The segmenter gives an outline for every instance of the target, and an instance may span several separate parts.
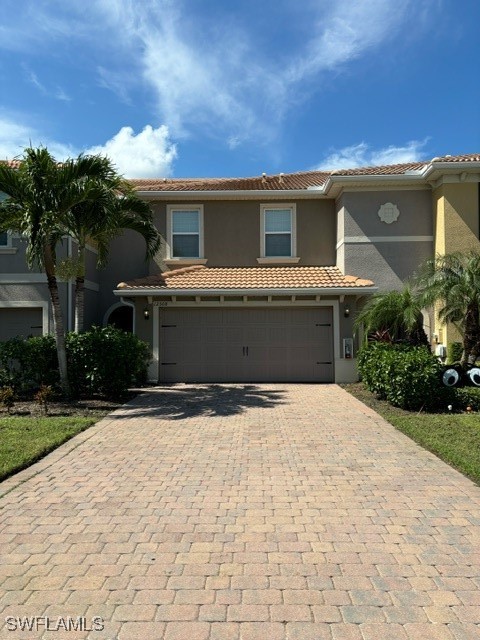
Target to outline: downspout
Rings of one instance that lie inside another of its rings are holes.
[[[73,315],[72,302],[73,294],[72,290],[73,284],[73,279],[69,278],[66,284],[67,286],[67,331],[71,333],[73,326]],[[67,242],[67,256],[70,262],[72,256],[73,251],[72,248],[72,239],[69,235]]]

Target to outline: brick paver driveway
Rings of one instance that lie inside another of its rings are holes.
[[[480,638],[480,489],[398,432],[337,386],[295,385],[177,385],[146,394],[81,435],[32,468],[3,483],[0,518],[2,609],[1,638],[112,639],[219,640],[336,639],[420,640]],[[18,616],[29,616],[35,630],[20,632]],[[54,631],[72,625],[93,627],[91,631]]]

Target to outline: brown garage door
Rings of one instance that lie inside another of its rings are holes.
[[[43,324],[42,315],[42,309],[38,307],[33,308],[0,308],[0,341],[4,341],[17,336],[27,337],[30,336],[41,336]]]
[[[318,308],[234,309],[192,309],[162,310],[160,314],[160,381],[206,382],[211,381],[305,381],[332,382],[334,378],[333,359],[333,310],[329,307]]]

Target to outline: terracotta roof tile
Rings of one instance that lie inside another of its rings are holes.
[[[269,190],[287,190],[306,189],[310,187],[322,187],[331,173],[327,172],[309,171],[299,173],[239,178],[222,178],[156,179],[136,179],[131,181],[138,190],[147,191],[225,191],[258,190],[262,191]]]
[[[422,169],[428,162],[413,162],[411,163],[407,163],[388,165],[361,167],[350,169],[338,169],[331,172],[331,175],[343,176],[356,175],[360,176],[377,175],[401,175],[408,171],[414,171]]]
[[[387,165],[339,169],[332,171],[310,171],[287,174],[266,175],[241,178],[188,178],[134,179],[130,181],[139,191],[167,191],[190,192],[215,191],[280,191],[299,190],[324,186],[330,176],[343,176],[402,175],[411,171],[420,171],[430,164],[437,162],[480,162],[480,154],[448,155],[424,161]]]
[[[138,191],[167,192],[246,191],[286,191],[322,188],[330,177],[341,176],[376,176],[401,175],[413,171],[419,171],[430,165],[437,163],[467,163],[480,162],[480,154],[474,153],[454,156],[447,155],[424,161],[387,165],[339,169],[332,171],[307,171],[287,174],[265,175],[241,178],[165,178],[131,179],[130,181]],[[0,162],[16,168],[20,165],[21,160],[0,160]]]
[[[4,160],[0,160],[0,164],[4,164],[13,168],[14,168],[18,169],[21,163],[19,160],[9,159],[11,160],[8,159]]]
[[[343,275],[337,267],[329,266],[245,267],[206,267],[202,265],[195,265],[140,279],[119,283],[118,289],[129,290],[142,289],[161,290],[165,291],[182,289],[186,291],[191,290],[216,289],[283,289],[324,288],[328,289],[370,287],[375,285],[372,281],[349,275]]]
[[[474,153],[472,154],[467,154],[459,155],[455,156],[449,155],[433,158],[432,162],[456,162],[454,163],[463,162],[480,162],[480,153]]]

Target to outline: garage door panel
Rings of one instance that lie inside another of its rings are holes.
[[[243,344],[243,329],[240,325],[238,326],[227,326],[225,329],[225,335],[226,341],[230,343],[234,343]]]
[[[160,367],[160,379],[167,381],[240,381],[312,381],[329,382],[333,380],[333,308],[273,308],[251,309],[193,309],[162,311],[160,334],[160,344],[161,362],[176,363]],[[175,328],[167,327],[175,324]],[[317,364],[328,362],[332,364]]]
[[[257,324],[253,326],[248,326],[248,325],[244,327],[244,340],[246,345],[249,346],[255,344],[263,344],[267,342],[269,338],[268,334],[269,330],[267,326]]]
[[[41,307],[33,307],[29,308],[23,307],[0,308],[0,340],[3,341],[16,337],[41,336],[43,331],[43,319],[42,315],[43,311]]]

